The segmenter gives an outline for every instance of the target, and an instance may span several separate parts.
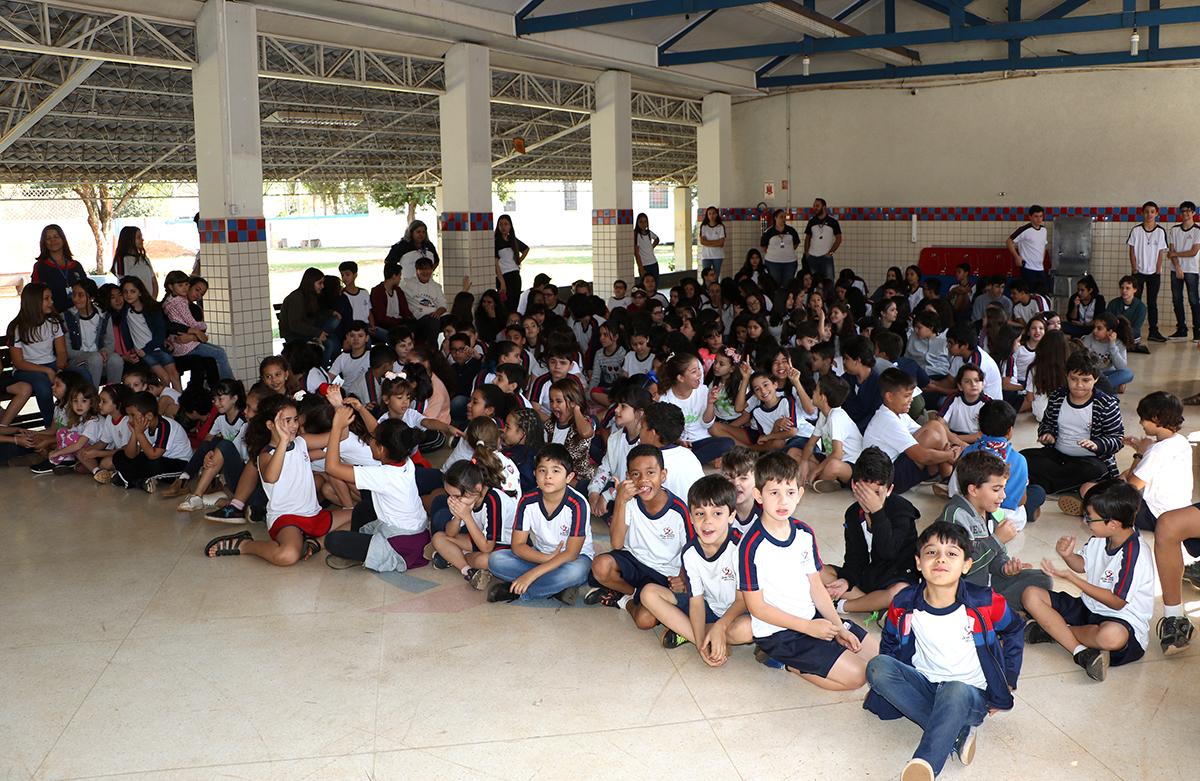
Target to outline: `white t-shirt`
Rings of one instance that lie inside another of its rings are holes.
[[[742,519],[737,515],[736,510],[731,519],[731,529],[737,531],[743,538],[750,528],[761,518],[762,512],[762,506],[756,502],[753,505],[746,518]]]
[[[155,448],[164,448],[163,458],[182,460],[189,460],[194,453],[186,432],[181,424],[170,418],[159,416],[160,424],[156,429],[147,429],[146,433],[148,438]]]
[[[1146,484],[1142,492],[1143,500],[1149,510],[1156,518],[1169,511],[1186,507],[1192,503],[1193,478],[1191,446],[1184,435],[1177,433],[1167,439],[1154,443],[1145,453],[1134,469],[1132,473]]]
[[[371,311],[370,292],[360,287],[357,294],[351,294],[343,290],[342,294],[348,301],[353,320],[369,323],[370,309]]]
[[[631,376],[649,373],[653,368],[654,355],[653,352],[648,353],[645,359],[639,359],[634,352],[631,350],[626,353],[624,360],[622,369],[626,376]]]
[[[639,496],[632,499],[626,504],[625,515],[627,529],[624,548],[643,564],[667,577],[679,576],[681,566],[680,559],[683,547],[695,537],[686,503],[668,491],[666,505],[655,515],[651,515]]]
[[[136,312],[131,309],[127,315],[126,320],[133,348],[138,349],[143,349],[151,340],[152,334],[143,313]]]
[[[99,440],[112,449],[122,449],[129,441],[131,434],[128,417],[122,417],[119,422],[114,423],[111,415],[102,418],[102,429]]]
[[[709,226],[706,221],[700,228],[700,234],[702,238],[709,240],[718,240],[726,238],[725,228],[723,224],[719,224],[715,226]],[[700,245],[700,259],[724,259],[724,247],[713,247]]]
[[[428,282],[422,282],[414,275],[411,279],[407,278],[402,281],[400,287],[406,298],[410,310],[417,319],[431,314],[440,308],[446,308],[447,304],[444,291],[441,285],[431,277]]]
[[[485,538],[498,545],[510,546],[518,499],[515,495],[493,488],[488,490],[479,508],[472,511],[472,519]]]
[[[354,466],[354,479],[357,489],[371,491],[371,500],[378,519],[388,528],[388,536],[416,534],[426,529],[428,518],[419,496],[415,480],[415,467],[411,459],[407,459],[403,465],[383,464],[376,466]]]
[[[1095,454],[1077,443],[1082,440],[1091,438],[1091,429],[1093,410],[1093,404],[1091,400],[1081,406],[1076,406],[1071,403],[1069,398],[1065,398],[1061,406],[1058,419],[1059,430],[1056,437],[1055,446],[1058,451],[1068,456],[1091,456]]]
[[[514,529],[529,533],[529,541],[535,549],[544,554],[554,554],[569,538],[581,536],[585,539],[580,553],[594,559],[594,551],[590,519],[590,508],[585,498],[572,488],[567,486],[560,506],[553,508],[544,507],[541,490],[524,495],[518,504]]]
[[[1027,348],[1025,345],[1018,342],[1014,348],[1013,359],[1013,376],[1009,378],[1021,385],[1025,384],[1029,369],[1036,355],[1034,351]]]
[[[1159,253],[1167,249],[1168,242],[1166,232],[1162,225],[1157,225],[1148,232],[1140,222],[1131,229],[1127,243],[1130,247],[1134,248],[1135,261],[1137,273],[1148,274],[1153,274],[1157,273]]]
[[[30,363],[41,365],[54,363],[56,359],[54,348],[54,340],[64,335],[59,320],[46,320],[42,325],[35,329],[28,343],[19,339],[19,331],[14,331],[14,346],[21,349],[24,360]]]
[[[657,259],[654,252],[654,242],[658,242],[659,238],[653,231],[648,230],[645,235],[635,230],[635,239],[639,255],[644,266],[657,263]]]
[[[758,431],[764,436],[771,434],[778,420],[783,419],[789,420],[794,426],[796,422],[796,417],[793,411],[793,404],[791,399],[787,397],[779,397],[773,407],[769,409],[760,404],[750,411],[752,428]]]
[[[749,529],[740,546],[739,591],[761,591],[764,602],[798,618],[810,620],[817,614],[812,596],[809,575],[819,571],[822,566],[813,532],[805,523],[792,519],[788,538],[780,540],[770,536],[760,521]],[[785,629],[752,616],[752,634],[757,638],[770,636]]]
[[[399,261],[401,269],[401,276],[402,280],[416,279],[416,261],[420,258],[427,257],[434,261],[434,255],[428,248],[422,247],[422,248],[410,250],[402,255]]]
[[[92,351],[96,346],[100,340],[97,339],[97,332],[101,318],[99,312],[94,310],[92,316],[88,318],[84,318],[78,315],[78,311],[73,309],[78,318],[81,344],[80,351]]]
[[[818,446],[825,455],[832,454],[833,441],[840,441],[842,445],[842,460],[851,464],[855,463],[863,447],[862,434],[848,414],[841,407],[831,409],[828,417],[819,413],[813,435],[819,438]]]
[[[1126,601],[1125,607],[1115,610],[1084,594],[1082,600],[1091,612],[1124,620],[1132,626],[1138,644],[1144,649],[1148,642],[1148,624],[1154,608],[1156,570],[1149,547],[1135,530],[1130,539],[1114,551],[1107,550],[1105,538],[1091,537],[1080,552],[1085,561],[1085,577],[1090,584],[1107,589]]]
[[[684,429],[681,439],[687,442],[693,442],[710,437],[708,431],[715,419],[706,423],[702,420],[707,407],[708,389],[706,385],[702,384],[685,399],[676,396],[673,389],[662,395],[661,400],[676,406],[682,410],[684,418]]]
[[[222,439],[231,442],[235,442],[240,436],[246,425],[246,420],[239,414],[231,423],[226,416],[219,414],[214,421],[209,431],[209,436],[215,439]]]
[[[631,442],[628,433],[620,428],[616,428],[607,439],[605,456],[590,483],[589,492],[601,493],[608,483],[618,484],[625,479],[627,471],[627,457],[631,449],[639,443],[639,437],[634,437]]]
[[[345,392],[353,395],[365,402],[370,400],[370,395],[367,383],[367,374],[370,368],[370,349],[364,349],[362,355],[356,358],[349,352],[343,352],[335,358],[330,369],[330,374],[342,377]]]
[[[972,434],[979,433],[979,416],[983,405],[988,399],[985,394],[981,394],[974,403],[967,402],[962,395],[955,394],[941,415],[951,431],[956,434]]]
[[[1045,227],[1034,228],[1032,224],[1027,223],[1013,233],[1010,237],[1016,246],[1025,268],[1032,271],[1043,271],[1048,232]]]
[[[307,442],[299,435],[289,444],[278,479],[273,483],[262,482],[263,489],[267,496],[267,527],[271,529],[280,516],[291,515],[313,517],[322,511],[317,496]],[[275,449],[268,445],[261,454],[268,459]]]
[[[689,597],[703,596],[710,609],[719,617],[725,614],[736,598],[738,578],[739,535],[732,529],[712,559],[706,557],[697,539],[693,539],[683,550],[682,561]]]
[[[85,437],[90,445],[100,442],[104,433],[104,422],[98,417],[92,417],[75,425],[70,429],[79,434],[80,437]]]
[[[874,414],[864,433],[862,442],[863,448],[874,446],[879,447],[894,461],[909,448],[918,443],[913,434],[921,426],[907,414],[898,414],[882,405]]]
[[[607,307],[610,311],[619,308],[627,308],[632,303],[632,299],[627,294],[625,297],[620,299],[613,297],[608,298],[606,304]]]
[[[929,680],[936,683],[956,681],[968,684],[982,690],[987,690],[987,682],[980,663],[974,641],[972,618],[963,604],[957,603],[949,609],[941,610],[928,607],[914,610],[911,616],[911,633],[914,639],[913,666]]]
[[[1002,373],[995,361],[989,353],[977,347],[973,350],[966,360],[959,356],[951,356],[949,363],[948,375],[953,378],[964,363],[971,363],[979,367],[984,372],[984,388],[983,393],[991,399],[1003,399]]]
[[[703,467],[690,449],[679,445],[671,445],[661,449],[667,474],[663,484],[665,488],[677,497],[686,497],[692,484],[705,475]]]
[[[1193,223],[1192,227],[1186,230],[1180,225],[1172,226],[1170,233],[1170,244],[1172,249],[1177,252],[1187,252],[1200,243],[1200,223]],[[1200,273],[1200,254],[1176,259],[1184,273]]]

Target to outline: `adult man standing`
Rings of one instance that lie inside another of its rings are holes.
[[[1047,240],[1047,231],[1043,224],[1045,216],[1044,209],[1038,205],[1032,205],[1027,211],[1028,222],[1011,234],[1006,243],[1008,250],[1021,270],[1021,277],[1027,282],[1031,293],[1042,293],[1047,290],[1045,264]]]
[[[1139,298],[1143,298],[1147,304],[1149,327],[1148,340],[1161,343],[1167,341],[1158,328],[1158,309],[1157,302],[1161,281],[1161,273],[1164,259],[1168,251],[1168,238],[1165,230],[1157,221],[1159,211],[1156,203],[1149,201],[1142,205],[1143,221],[1131,229],[1127,243],[1131,271],[1139,283]]]
[[[842,232],[838,221],[829,214],[825,199],[819,197],[814,199],[812,210],[812,216],[808,221],[805,228],[803,267],[812,272],[814,276],[822,276],[833,283],[835,270],[833,254],[842,242]]]

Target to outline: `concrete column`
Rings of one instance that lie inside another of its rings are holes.
[[[594,285],[598,295],[608,296],[613,281],[621,278],[631,284],[636,270],[633,252],[631,81],[628,72],[606,71],[596,81],[596,108],[590,125],[593,187],[592,237]]]
[[[692,231],[695,224],[691,200],[691,188],[687,186],[674,187],[674,223],[675,241],[674,250],[676,270],[690,269],[694,268],[693,261],[694,250],[692,238]]]
[[[475,296],[496,285],[491,194],[491,146],[489,49],[475,44],[459,43],[451,47],[445,57],[446,93],[439,99],[442,169],[439,224],[441,245],[441,277],[449,302],[460,289],[463,276],[470,275]]]
[[[722,276],[731,276],[742,265],[747,250],[758,245],[761,234],[758,215],[747,207],[753,204],[736,204],[737,192],[733,168],[732,112],[730,95],[723,93],[709,93],[702,100],[702,122],[697,131],[697,179],[699,200],[696,219],[702,222],[704,210],[712,204],[720,209],[726,232],[725,260],[722,269]]]
[[[200,206],[201,271],[210,285],[204,304],[211,342],[225,348],[236,376],[245,381],[257,379],[257,363],[272,352],[273,313],[268,280],[267,232],[264,214],[256,49],[256,12],[253,5],[216,0],[208,0],[199,11],[196,35],[199,62],[192,75],[197,172]]]

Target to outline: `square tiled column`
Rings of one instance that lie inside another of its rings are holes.
[[[478,298],[483,291],[496,287],[493,218],[492,212],[443,212],[439,219],[442,264],[439,269],[448,303],[452,303],[454,297],[462,288],[463,276],[471,276],[471,292]]]
[[[204,301],[205,315],[211,342],[226,350],[235,376],[248,385],[258,378],[258,361],[272,353],[273,312],[269,292],[266,218],[211,218],[202,218],[200,225],[201,251],[201,273],[210,285]]]
[[[594,290],[598,296],[607,297],[611,295],[612,283],[619,278],[625,280],[628,286],[632,286],[636,273],[636,265],[634,256],[633,219],[632,209],[594,209],[592,215],[592,262],[594,277]]]

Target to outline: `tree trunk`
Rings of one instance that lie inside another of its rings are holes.
[[[406,204],[407,210],[407,223],[410,224],[416,219],[416,215],[417,203],[411,201]]]
[[[87,221],[92,232],[96,244],[94,274],[105,274],[111,240],[113,220],[140,188],[140,184],[129,185],[113,204],[113,196],[107,183],[94,184],[86,181],[71,189],[79,196],[87,212]]]

